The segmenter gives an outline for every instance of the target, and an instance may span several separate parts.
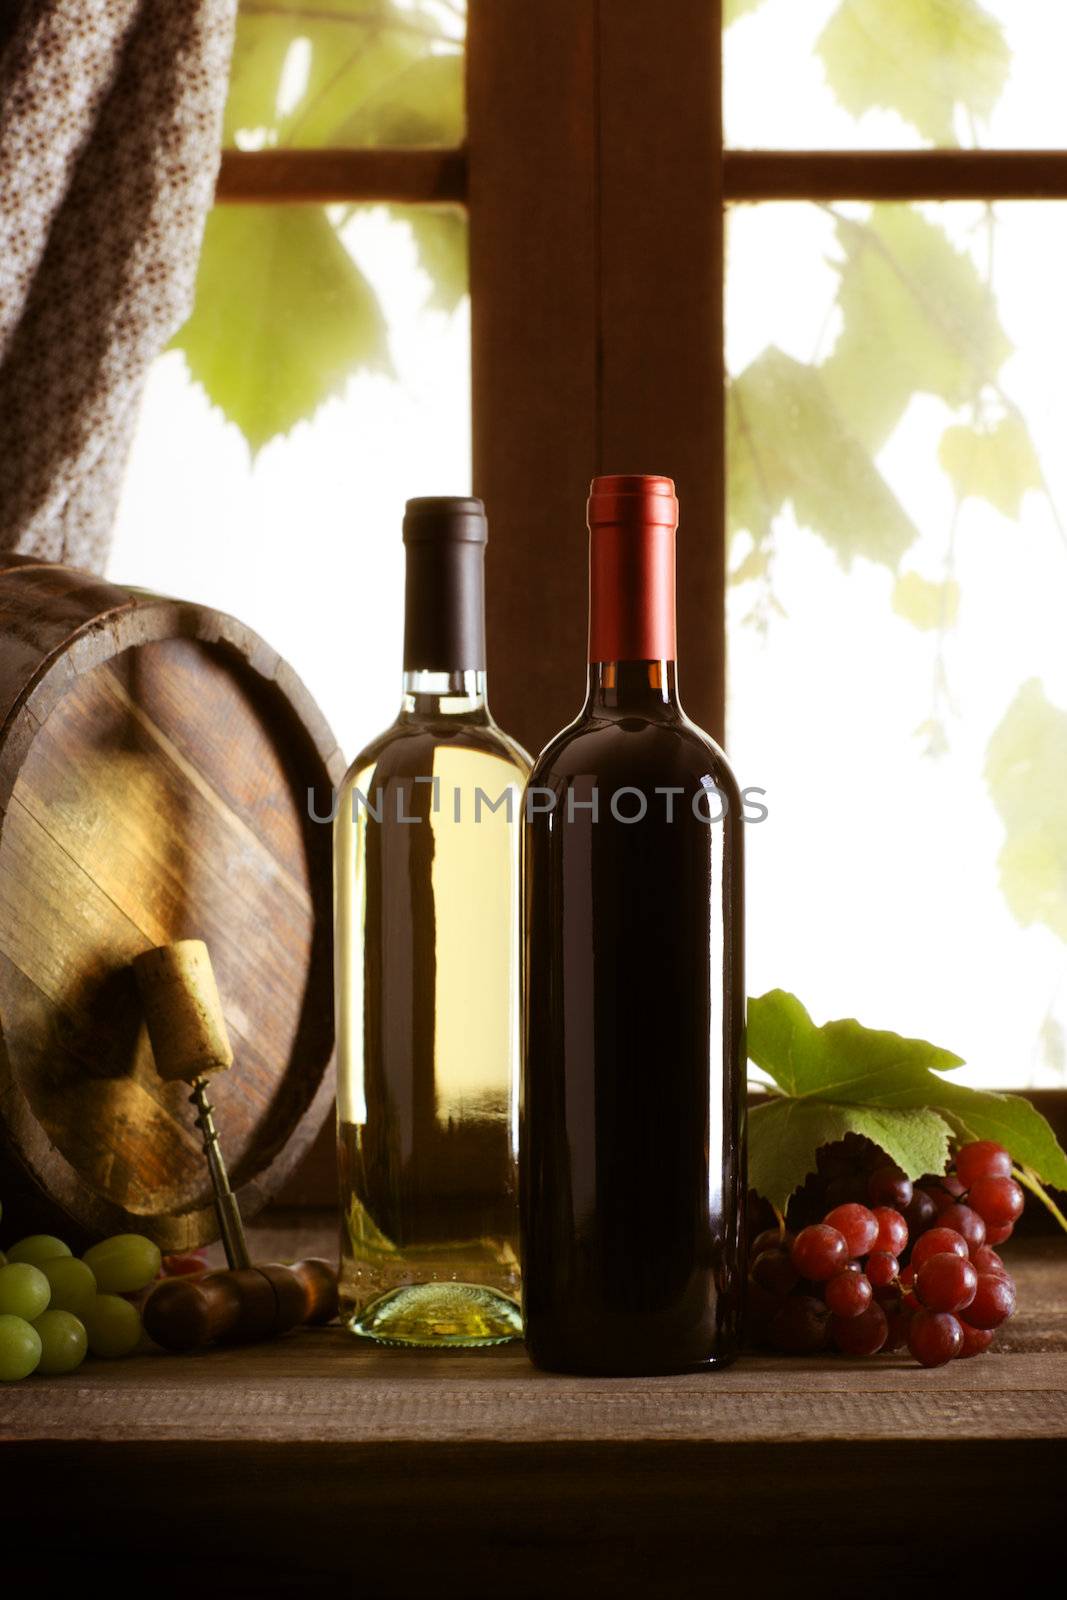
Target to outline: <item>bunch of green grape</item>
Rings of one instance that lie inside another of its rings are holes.
[[[40,1234],[22,1238],[0,1257],[0,1381],[17,1381],[36,1372],[51,1376],[72,1373],[88,1354],[113,1358],[131,1354],[142,1338],[140,1310],[127,1296],[145,1289],[160,1273],[161,1253],[153,1241],[136,1234],[117,1235],[95,1244],[78,1259],[58,1237]]]

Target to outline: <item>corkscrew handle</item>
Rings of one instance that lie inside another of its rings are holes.
[[[143,1306],[144,1329],[154,1341],[170,1351],[184,1351],[220,1343],[251,1343],[273,1338],[301,1324],[318,1324],[330,1321],[337,1313],[337,1274],[327,1261],[314,1258],[287,1266],[276,1263],[165,1280],[154,1288]]]

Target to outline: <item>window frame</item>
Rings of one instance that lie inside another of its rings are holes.
[[[644,0],[469,0],[466,52],[468,137],[460,148],[224,151],[216,193],[218,203],[389,203],[462,207],[470,217],[473,487],[488,503],[493,527],[488,622],[495,706],[503,724],[533,749],[572,716],[580,693],[584,655],[584,498],[590,476],[605,471],[664,470],[677,480],[683,516],[679,558],[679,635],[685,701],[693,717],[721,739],[725,717],[725,411],[723,218],[725,205],[771,201],[1067,199],[1067,150],[755,150],[724,148],[721,114],[722,0],[668,0],[651,30]]]
[[[724,218],[726,204],[784,201],[1067,200],[1067,150],[757,150],[724,148],[721,111],[722,0],[663,0],[650,29],[648,0],[469,0],[467,43],[467,139],[461,148],[224,152],[217,193],[220,203],[378,202],[461,206],[469,215],[472,352],[473,487],[490,508],[491,532],[487,615],[494,709],[503,725],[533,751],[576,713],[582,696],[585,654],[585,497],[590,476],[607,471],[666,471],[677,481],[683,518],[679,554],[679,626],[683,697],[689,714],[721,740],[725,718],[725,501]],[[1063,1139],[1067,1134],[1067,1090],[1031,1091]]]

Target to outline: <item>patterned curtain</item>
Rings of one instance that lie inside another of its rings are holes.
[[[213,196],[237,0],[3,0],[0,4],[0,547],[100,570],[103,564],[146,369],[190,311],[203,224]]]

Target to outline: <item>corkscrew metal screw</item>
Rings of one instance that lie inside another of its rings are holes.
[[[200,1077],[193,1081],[189,1099],[197,1111],[196,1124],[201,1131],[203,1149],[206,1157],[214,1193],[214,1203],[220,1229],[220,1235],[228,1263],[231,1268],[243,1268],[251,1265],[241,1216],[237,1201],[232,1191],[213,1118],[213,1107],[207,1097],[206,1078]]]

